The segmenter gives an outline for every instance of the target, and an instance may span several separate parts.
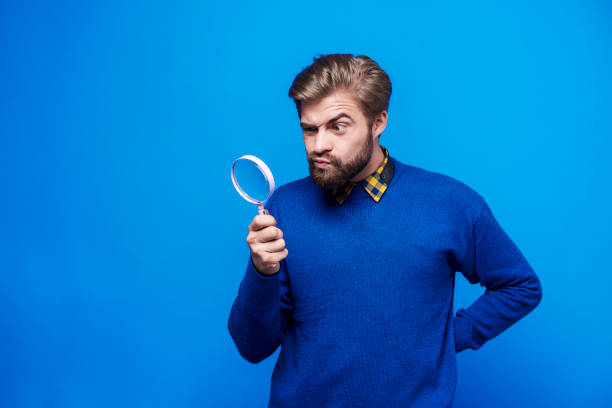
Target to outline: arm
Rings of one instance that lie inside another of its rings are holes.
[[[273,275],[264,275],[257,271],[249,254],[246,272],[239,287],[238,294],[232,305],[228,321],[228,330],[241,356],[251,363],[257,364],[272,354],[281,343],[284,332],[291,317],[293,303],[289,293],[289,285],[285,259],[281,260],[279,271]],[[278,221],[278,217],[273,212],[274,207],[268,204],[268,210]]]
[[[456,268],[473,284],[478,282],[487,289],[468,309],[458,309],[454,319],[455,335],[455,348],[457,353],[468,348],[477,350],[487,341],[495,337],[515,323],[531,311],[541,302],[542,290],[539,279],[518,248],[498,223],[486,202],[484,202],[479,215],[472,226],[472,234],[464,256]]]

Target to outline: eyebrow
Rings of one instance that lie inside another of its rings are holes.
[[[344,117],[348,118],[351,122],[354,122],[353,118],[349,115],[348,114],[343,112],[330,119],[326,124],[330,124]],[[304,128],[316,128],[316,126],[312,124],[301,122],[301,127]]]

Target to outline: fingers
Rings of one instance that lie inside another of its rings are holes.
[[[274,226],[269,226],[257,231],[250,231],[247,237],[247,243],[251,244],[262,243],[273,241],[283,238],[283,232],[278,228]]]
[[[282,230],[277,227],[275,218],[268,214],[257,214],[249,227],[249,232],[246,240],[250,248],[254,266],[259,272],[267,274],[274,273],[279,270],[279,265],[281,260],[287,257],[288,251],[285,247],[285,243]]]
[[[259,258],[263,264],[270,266],[273,266],[274,263],[278,263],[279,262],[283,259],[287,257],[288,253],[288,251],[286,248],[279,252],[267,252],[259,253]]]
[[[282,239],[279,239],[267,242],[264,244],[266,245],[261,248],[265,251],[274,253],[275,252],[279,252],[285,249],[285,240],[281,238]]]
[[[267,214],[257,214],[253,219],[249,227],[249,231],[258,231],[269,226],[276,226],[276,222],[275,218],[271,215]]]

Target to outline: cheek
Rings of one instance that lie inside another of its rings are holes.
[[[340,139],[339,137],[335,146],[335,150],[343,157],[351,156],[355,152],[359,150],[365,141],[365,139],[355,131],[345,133]]]
[[[305,138],[303,139],[304,143],[305,149],[309,155],[312,150],[313,146],[311,141],[309,138]]]

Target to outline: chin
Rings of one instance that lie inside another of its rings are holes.
[[[311,174],[311,178],[315,184],[322,188],[327,189],[332,189],[341,187],[344,183],[335,182],[328,180],[323,180],[318,177]]]
[[[335,169],[331,168],[326,169],[317,167],[312,162],[309,168],[311,178],[315,184],[322,188],[327,189],[332,189],[340,187],[347,181],[344,180],[337,180],[337,175],[334,175]]]

